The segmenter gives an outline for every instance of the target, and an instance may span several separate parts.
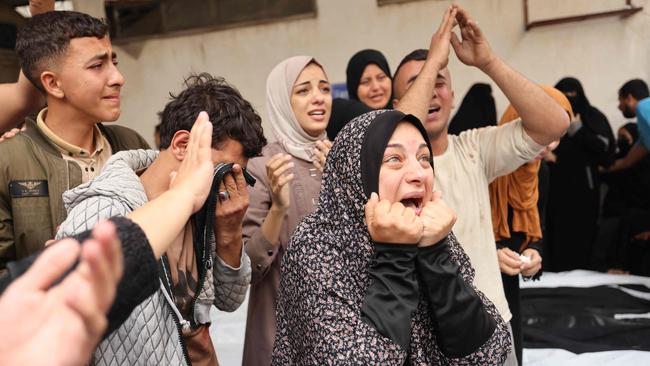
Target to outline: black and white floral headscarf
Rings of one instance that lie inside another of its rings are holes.
[[[388,120],[395,122],[390,114],[402,112],[380,110],[369,112],[353,120],[342,129],[328,155],[317,210],[303,220],[293,233],[281,265],[281,281],[277,309],[277,326],[272,365],[403,365],[407,360],[413,365],[485,365],[502,363],[503,350],[511,347],[509,334],[495,307],[479,292],[488,312],[497,319],[497,329],[488,341],[475,352],[465,357],[452,359],[445,356],[436,344],[434,323],[423,296],[412,319],[410,348],[408,352],[388,338],[382,336],[371,326],[361,320],[360,312],[366,290],[370,284],[369,271],[373,254],[373,244],[365,223],[364,207],[369,197],[364,190],[363,171],[368,176],[368,167],[362,167],[361,153],[378,148],[364,148],[364,144],[386,144],[398,123],[386,127],[392,129],[383,142],[365,138],[373,121]],[[449,248],[452,259],[458,262],[464,279],[469,283],[473,282],[474,272],[465,253],[450,233]],[[427,141],[423,127],[416,125]]]

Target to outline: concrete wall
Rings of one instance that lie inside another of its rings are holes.
[[[311,54],[324,64],[332,82],[345,82],[345,66],[351,55],[362,48],[376,48],[384,52],[393,68],[408,51],[427,46],[432,32],[438,25],[448,1],[430,0],[378,7],[375,0],[318,0],[318,17],[174,37],[157,38],[128,43],[116,44],[121,69],[127,80],[123,94],[123,112],[119,123],[135,129],[151,141],[153,127],[157,122],[156,112],[160,111],[167,100],[169,91],[179,91],[184,76],[191,72],[205,71],[222,76],[237,87],[265,119],[265,83],[267,75],[274,65],[288,56],[300,54]],[[617,108],[617,89],[628,79],[638,77],[648,80],[650,69],[650,8],[629,18],[611,17],[567,24],[524,30],[522,0],[465,0],[458,2],[469,10],[487,35],[495,51],[512,66],[536,82],[554,84],[562,77],[570,75],[580,78],[591,102],[605,113],[615,129],[624,121]],[[457,105],[473,82],[490,80],[478,70],[461,64],[452,53],[450,64]],[[589,1],[563,1],[562,12],[588,12]],[[498,90],[495,94],[499,113],[505,109],[507,101]],[[634,0],[634,5],[650,7],[650,0]],[[594,3],[594,10],[602,9],[602,1]],[[608,3],[618,2],[623,6],[624,0],[608,0]],[[541,0],[533,0],[538,7]]]

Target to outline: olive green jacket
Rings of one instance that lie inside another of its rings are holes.
[[[54,238],[57,227],[66,219],[66,211],[62,199],[62,193],[81,184],[82,175],[80,166],[73,161],[65,160],[55,145],[42,133],[33,120],[26,119],[26,131],[17,135],[13,138],[0,143],[0,276],[4,273],[7,262],[23,258],[43,248],[45,241]],[[100,129],[110,144],[113,153],[124,150],[150,148],[145,140],[133,130],[119,126],[106,126],[99,124]]]

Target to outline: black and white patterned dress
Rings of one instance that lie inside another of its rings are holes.
[[[277,309],[277,329],[272,365],[501,365],[510,349],[510,338],[506,325],[491,302],[476,289],[485,309],[494,319],[496,326],[485,342],[472,353],[461,358],[450,358],[443,353],[436,339],[436,327],[425,296],[421,296],[411,320],[411,335],[408,350],[378,332],[373,326],[362,320],[361,310],[371,279],[369,272],[372,265],[374,248],[364,221],[364,206],[368,199],[362,187],[360,155],[365,134],[370,123],[384,111],[373,111],[359,117],[347,124],[339,134],[327,158],[317,210],[303,220],[294,232],[281,266],[281,281]],[[466,255],[451,233],[447,239],[450,258],[458,263],[460,276],[469,284],[473,283],[474,271]]]

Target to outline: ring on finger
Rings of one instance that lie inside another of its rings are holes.
[[[228,200],[230,197],[230,195],[228,191],[219,191],[218,194],[219,200],[224,201]]]

